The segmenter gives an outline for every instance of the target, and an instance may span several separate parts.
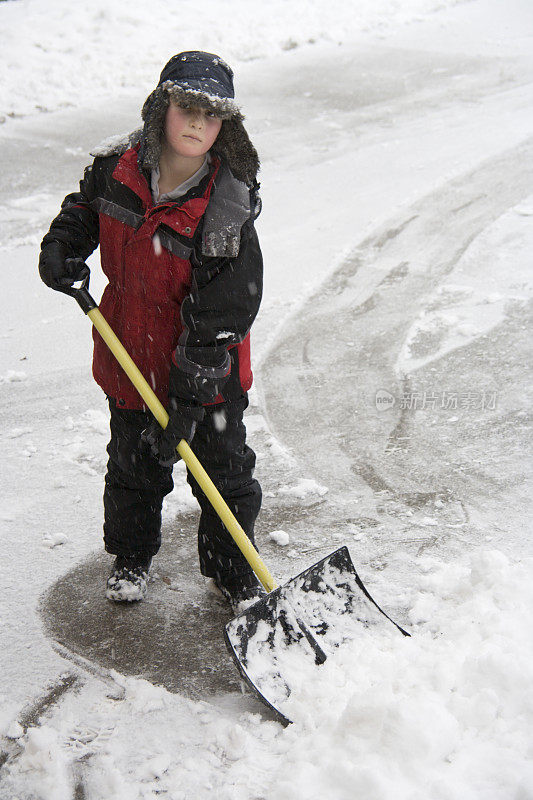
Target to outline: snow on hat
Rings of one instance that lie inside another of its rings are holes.
[[[181,106],[207,108],[223,120],[221,130],[212,149],[225,158],[236,178],[248,183],[253,182],[259,169],[259,158],[243,125],[243,116],[234,99],[233,70],[217,55],[201,51],[186,51],[173,56],[163,68],[156,88],[148,97],[143,106],[142,117],[144,124],[138,160],[144,170],[158,167],[161,151],[161,141],[166,113],[171,98]]]

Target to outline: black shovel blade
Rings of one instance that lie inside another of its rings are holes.
[[[364,586],[355,569],[347,547],[341,547],[238,615],[225,626],[225,641],[241,675],[256,696],[276,713],[279,720],[286,725],[290,722],[290,704],[307,682],[312,681],[315,668],[344,641],[356,638],[361,625],[368,627],[387,620],[406,636],[410,635],[393,622],[374,601]]]

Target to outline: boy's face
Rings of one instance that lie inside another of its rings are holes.
[[[198,108],[182,108],[171,99],[166,115],[164,129],[166,142],[175,153],[181,156],[194,158],[205,154],[215,142],[222,124],[222,120],[218,118],[209,110]]]

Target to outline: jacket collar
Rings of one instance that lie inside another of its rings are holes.
[[[148,180],[139,167],[138,160],[139,143],[137,145],[127,150],[120,158],[113,172],[112,177],[133,191],[141,200],[146,211],[152,210],[154,206],[153,199]],[[209,179],[202,195],[187,199],[189,193],[178,200],[184,200],[178,204],[186,213],[193,217],[200,216],[205,210],[213,185],[221,164],[219,157],[213,154]],[[174,206],[177,201],[168,201],[157,205],[157,209]],[[193,187],[190,192],[194,191],[197,187]]]
[[[174,201],[170,200],[154,205],[147,178],[139,168],[137,157],[139,145],[125,152],[119,160],[113,172],[113,178],[121,183],[134,192],[142,201],[144,209],[144,220],[143,231],[151,235],[161,223],[187,238],[192,238],[207,207],[215,180],[221,165],[220,157],[213,156],[209,176],[205,176],[200,183],[203,189],[202,194],[198,195],[198,186],[192,187],[184,197]]]
[[[142,200],[144,208],[149,208],[153,206],[153,201],[147,179],[140,170],[138,164],[137,157],[139,145],[127,150],[120,158],[113,172],[112,177],[133,191]]]

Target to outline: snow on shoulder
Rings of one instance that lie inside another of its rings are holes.
[[[142,132],[142,128],[138,128],[132,132],[122,133],[108,137],[95,147],[92,148],[90,155],[94,157],[105,157],[113,155],[121,155],[139,142]]]

